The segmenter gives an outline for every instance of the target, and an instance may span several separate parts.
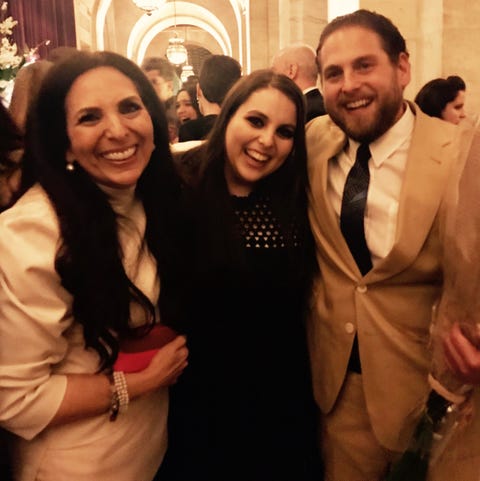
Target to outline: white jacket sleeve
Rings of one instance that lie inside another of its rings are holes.
[[[55,373],[55,366],[63,360],[69,348],[64,332],[72,324],[71,309],[71,296],[62,286],[54,265],[59,238],[57,218],[42,188],[34,187],[14,206],[0,215],[0,426],[30,440],[46,427],[60,406],[66,389],[66,375]]]

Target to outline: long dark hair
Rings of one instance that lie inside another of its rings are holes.
[[[23,137],[18,127],[13,120],[7,108],[0,101],[0,160],[3,166],[6,161],[8,164],[7,155],[8,153],[14,150],[22,148],[23,144]]]
[[[20,162],[12,158],[12,153],[23,148],[23,136],[20,130],[14,121],[6,107],[0,101],[0,183],[7,186],[10,178],[20,167]],[[6,200],[4,205],[0,204],[0,211],[9,206],[11,201],[11,199]],[[12,191],[12,197],[15,198],[16,193]],[[5,201],[2,197],[2,203]]]
[[[232,88],[225,99],[220,112],[205,144],[200,147],[198,153],[200,160],[197,190],[201,199],[198,204],[202,206],[203,217],[200,229],[204,229],[205,249],[216,262],[229,265],[242,260],[240,242],[231,242],[236,236],[235,218],[224,173],[224,168],[227,157],[225,140],[228,124],[241,105],[255,92],[263,89],[272,88],[280,91],[293,102],[296,108],[296,124],[292,151],[280,168],[272,174],[258,182],[254,190],[256,195],[267,195],[282,225],[290,227],[294,219],[297,233],[305,243],[305,257],[311,259],[311,237],[307,215],[307,193],[308,181],[306,160],[305,123],[305,102],[303,94],[293,81],[284,75],[266,69],[256,71],[240,79]],[[298,258],[291,261],[298,262]]]
[[[117,218],[105,194],[78,164],[74,172],[66,172],[66,152],[70,144],[66,124],[65,99],[75,80],[86,71],[104,66],[113,67],[133,81],[153,123],[155,149],[146,168],[137,182],[136,195],[143,203],[146,215],[145,242],[156,260],[158,272],[162,280],[162,295],[164,284],[168,287],[170,277],[176,275],[178,239],[181,216],[178,211],[181,186],[175,171],[169,148],[168,132],[165,111],[152,86],[139,67],[127,58],[113,52],[78,52],[52,67],[43,82],[34,106],[28,116],[24,162],[23,191],[37,181],[47,193],[59,218],[62,243],[58,251],[55,266],[64,286],[73,296],[73,313],[75,320],[83,325],[86,346],[94,348],[100,355],[103,367],[112,366],[118,352],[117,336],[131,335],[130,318],[130,302],[136,302],[144,308],[147,326],[155,322],[155,308],[144,294],[129,280],[122,263],[122,253],[117,233]]]
[[[185,91],[189,97],[191,104],[197,115],[197,118],[201,117],[202,115],[200,111],[196,94],[196,85],[192,83],[187,83],[189,84],[184,84],[184,86],[177,91],[176,98],[178,98],[178,94],[183,91]]]

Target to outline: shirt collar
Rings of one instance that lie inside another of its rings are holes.
[[[318,88],[317,86],[311,86],[304,89],[302,93],[305,95],[309,92],[315,90],[319,89]]]

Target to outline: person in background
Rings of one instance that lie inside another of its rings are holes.
[[[20,185],[21,157],[23,150],[23,136],[20,130],[11,117],[6,107],[0,103],[0,212],[12,204]]]
[[[307,180],[304,129],[304,104],[301,91],[291,80],[268,69],[254,72],[238,81],[227,95],[208,139],[190,155],[198,155],[199,175],[190,179],[193,189],[192,205],[196,229],[192,244],[195,259],[190,275],[184,324],[175,328],[187,335],[189,346],[189,366],[172,391],[169,427],[169,450],[157,478],[161,481],[292,481],[321,480],[316,459],[315,410],[311,391],[304,324],[311,279],[316,266],[307,214]]]
[[[197,87],[197,97],[200,111],[203,115],[197,119],[184,124],[180,127],[179,138],[180,142],[205,139],[210,131],[220,111],[223,100],[231,87],[241,76],[241,66],[237,60],[227,55],[212,55],[205,59],[201,67]]]
[[[445,79],[441,78],[434,79],[428,82],[420,89],[415,98],[415,101],[419,106],[423,112],[430,116],[439,118],[457,125],[466,117],[465,108],[465,104],[466,84],[460,76],[450,76]]]
[[[167,111],[171,110],[175,113],[175,90],[174,86],[175,82],[176,74],[174,66],[166,59],[159,57],[147,57],[142,62],[141,67],[144,72],[153,85],[158,96],[163,103]]]
[[[52,62],[45,60],[39,60],[24,66],[20,69],[16,76],[9,109],[11,116],[23,133],[25,129],[26,119],[29,106],[32,104],[37,94],[43,79],[53,64]]]
[[[61,45],[52,49],[48,52],[46,60],[47,60],[53,63],[57,63],[66,59],[73,55],[75,55],[78,50],[76,47],[70,46],[65,46]]]
[[[172,289],[184,276],[179,252],[184,222],[180,214],[181,186],[174,169],[169,148],[166,117],[154,89],[139,67],[123,56],[109,52],[79,52],[51,68],[44,80],[27,123],[21,197],[0,218],[0,426],[14,433],[12,464],[16,481],[39,479],[49,481],[126,480],[150,481],[160,465],[167,445],[168,386],[176,381],[188,362],[185,338],[161,327],[174,311]]]
[[[188,84],[187,86],[183,86],[177,93],[176,100],[176,114],[179,121],[182,124],[191,120],[194,120],[198,118],[202,115],[200,112],[196,96],[196,84]]]
[[[187,88],[191,86],[195,87],[196,90],[196,85],[197,85],[199,80],[198,75],[194,74],[188,76],[185,81],[182,82],[182,87],[186,87]]]
[[[331,21],[322,31],[317,50],[322,88],[327,116],[315,118],[306,127],[310,185],[310,219],[321,273],[315,281],[312,313],[309,318],[308,333],[315,399],[321,411],[321,432],[319,437],[328,481],[379,481],[385,479],[391,465],[406,448],[430,389],[427,378],[431,364],[431,353],[428,347],[432,308],[439,296],[443,280],[441,227],[445,212],[444,197],[452,169],[460,160],[456,126],[425,115],[416,105],[403,99],[404,90],[410,81],[410,62],[405,40],[395,25],[383,15],[362,9]],[[478,466],[467,453],[474,450],[465,442],[465,451],[448,451],[428,479],[432,481],[459,479],[469,481],[478,478]]]
[[[25,130],[28,111],[30,107],[34,102],[41,85],[43,79],[48,71],[52,67],[53,63],[47,60],[40,60],[26,65],[20,69],[16,76],[11,99],[8,109],[11,118],[16,125],[19,135],[25,135]],[[3,165],[0,183],[0,209],[9,206],[15,198],[15,194],[18,190],[21,180],[21,164],[22,148],[18,148],[10,152],[9,159],[10,161],[9,166]],[[17,137],[14,137],[16,143]]]
[[[169,110],[166,114],[167,118],[169,137],[170,144],[172,145],[178,142],[178,135],[180,124],[180,122],[176,114],[174,114],[170,111]]]
[[[272,61],[272,69],[276,72],[286,75],[293,80],[302,91],[305,96],[307,106],[306,115],[306,122],[318,116],[326,114],[322,95],[318,87],[318,69],[316,59],[316,52],[311,46],[303,43],[295,43],[280,50],[274,57]]]

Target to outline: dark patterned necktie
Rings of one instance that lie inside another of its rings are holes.
[[[340,221],[340,227],[345,239],[354,258],[362,274],[365,275],[372,267],[371,256],[366,243],[364,228],[364,216],[370,177],[368,163],[371,156],[368,144],[361,144],[357,150],[356,159],[347,177],[343,194]]]

